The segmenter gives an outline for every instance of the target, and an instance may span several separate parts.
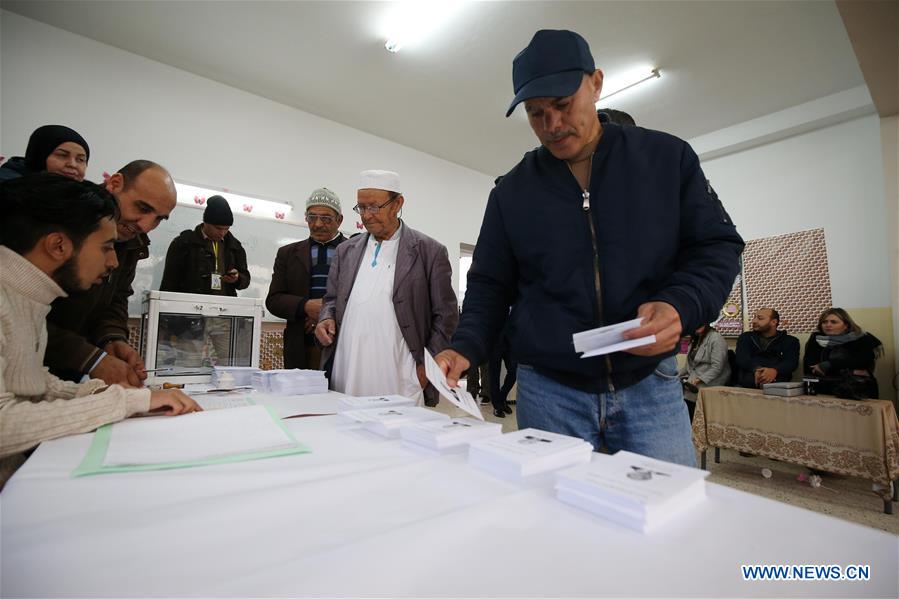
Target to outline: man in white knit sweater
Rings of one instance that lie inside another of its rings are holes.
[[[97,379],[80,384],[64,381],[50,374],[42,364],[47,342],[46,316],[54,299],[99,283],[117,264],[115,249],[117,209],[114,198],[102,188],[88,182],[77,182],[57,175],[39,174],[3,183],[0,187],[0,207],[4,216],[0,226],[0,488],[25,459],[24,452],[47,440],[67,435],[88,432],[104,424],[118,421],[138,413],[153,411],[174,415],[201,409],[194,401],[179,391],[155,391],[109,386]]]

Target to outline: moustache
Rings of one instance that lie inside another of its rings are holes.
[[[563,131],[565,132],[560,132],[547,136],[546,140],[550,142],[555,142],[560,140],[570,135],[574,135],[574,131]]]

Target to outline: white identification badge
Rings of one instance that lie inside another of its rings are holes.
[[[222,290],[222,275],[218,273],[211,273],[211,290]]]

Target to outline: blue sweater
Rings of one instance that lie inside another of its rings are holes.
[[[620,389],[643,379],[665,356],[643,357],[623,353],[581,360],[572,345],[572,333],[634,318],[641,303],[663,300],[677,309],[685,332],[715,319],[733,285],[744,242],[704,176],[695,153],[686,142],[665,133],[603,122],[603,133],[593,158],[588,211],[584,209],[583,193],[567,165],[542,147],[528,153],[491,191],[468,277],[463,313],[451,346],[475,364],[482,363],[508,317],[511,348],[518,361],[575,388],[607,391],[611,384]],[[595,253],[591,220],[596,234]]]

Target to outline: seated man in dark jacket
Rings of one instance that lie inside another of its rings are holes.
[[[777,310],[770,308],[761,308],[756,313],[751,323],[753,330],[742,333],[737,341],[736,354],[738,372],[737,383],[740,387],[757,388],[764,384],[779,381],[791,381],[793,371],[798,367],[800,345],[798,339],[782,331],[777,330],[780,320]]]
[[[160,290],[199,294],[237,296],[237,290],[248,288],[250,281],[250,274],[247,267],[246,253],[241,244],[230,231],[234,217],[227,201],[221,196],[213,196],[208,199],[203,216],[203,222],[192,230],[185,230],[171,242],[167,254]]]
[[[682,332],[714,320],[735,280],[743,241],[701,170],[698,157],[686,142],[661,132],[609,123],[605,112],[597,116],[595,105],[602,90],[603,74],[595,65],[586,40],[574,32],[541,30],[513,61],[513,87],[516,94],[506,116],[523,102],[530,126],[542,146],[528,154],[492,189],[469,272],[462,317],[449,349],[435,357],[452,386],[469,366],[482,363],[508,320],[509,342],[518,361],[517,421],[520,428],[531,427],[584,438],[597,449],[626,450],[681,464],[696,464],[690,424],[674,356]],[[642,325],[626,334],[631,338],[655,335],[655,343],[608,355],[583,359],[573,350],[572,333],[642,317]]]

